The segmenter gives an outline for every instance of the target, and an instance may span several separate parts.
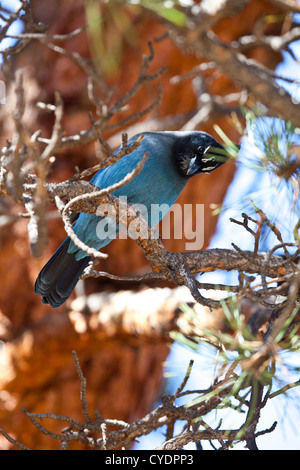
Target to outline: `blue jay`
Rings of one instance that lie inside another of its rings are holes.
[[[126,196],[129,204],[142,204],[146,209],[145,217],[149,224],[156,225],[164,216],[168,210],[151,213],[151,220],[147,219],[147,209],[149,215],[151,205],[155,205],[170,208],[174,203],[184,188],[189,178],[200,173],[209,173],[223,164],[226,158],[224,148],[209,134],[199,131],[167,131],[163,132],[145,132],[137,149],[122,158],[114,164],[98,171],[92,179],[91,183],[102,189],[122,180],[125,176],[135,168],[145,153],[149,151],[149,156],[141,172],[125,185],[112,193],[115,197]],[[59,307],[66,301],[73,291],[83,271],[92,259],[88,254],[77,247],[71,239],[67,237],[43,268],[39,274],[35,284],[35,294],[42,296],[42,302],[48,304],[53,308]],[[97,227],[102,216],[81,213],[78,218],[74,227],[75,233],[85,244],[98,250],[109,244],[112,238],[107,231],[101,235]],[[143,135],[137,134],[127,141],[129,146]]]

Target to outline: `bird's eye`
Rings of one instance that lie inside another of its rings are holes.
[[[202,155],[201,156],[207,153],[209,150],[211,146],[199,146],[197,150],[198,155]]]

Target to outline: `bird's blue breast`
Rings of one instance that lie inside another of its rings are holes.
[[[141,172],[131,181],[113,193],[116,197],[126,196],[128,204],[137,204],[144,206],[144,213],[140,210],[150,225],[154,226],[162,219],[168,210],[174,203],[185,186],[187,179],[180,175],[176,170],[174,159],[172,152],[173,142],[172,137],[163,133],[145,133],[139,147],[130,154],[125,156],[113,165],[101,170],[92,178],[91,183],[102,189],[120,181],[135,168],[145,153],[149,151],[149,156]],[[100,216],[81,213],[74,228],[76,234],[85,244],[98,250],[108,244],[116,235],[116,224],[114,220],[106,218],[104,222]],[[87,257],[86,253],[78,249],[71,240],[68,252],[76,252],[76,259]],[[133,139],[129,140],[129,144],[139,138],[136,135]]]

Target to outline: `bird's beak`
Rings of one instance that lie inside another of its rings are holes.
[[[189,167],[186,173],[188,176],[193,174],[198,171],[200,167],[198,162],[197,161],[197,155],[195,155],[190,161]]]

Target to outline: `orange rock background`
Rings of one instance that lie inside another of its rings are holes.
[[[7,363],[0,370],[0,427],[28,446],[36,449],[57,448],[57,443],[44,436],[31,425],[20,409],[21,404],[29,411],[58,413],[82,419],[79,395],[80,384],[75,369],[71,351],[76,348],[88,385],[88,400],[91,410],[97,408],[104,417],[115,418],[131,421],[148,412],[158,393],[161,382],[162,363],[167,357],[169,347],[165,333],[154,337],[144,329],[142,335],[123,333],[121,327],[109,334],[109,323],[101,326],[101,335],[94,334],[90,327],[82,330],[74,327],[76,314],[66,305],[55,311],[43,305],[33,292],[35,279],[40,269],[65,237],[62,223],[57,219],[49,219],[49,244],[42,259],[33,259],[30,254],[25,219],[20,219],[1,228],[0,239],[1,260],[0,265],[0,338],[6,342]],[[54,117],[37,109],[36,101],[53,102],[54,90],[60,90],[64,103],[64,126],[66,134],[73,134],[90,127],[89,112],[93,110],[86,91],[86,76],[71,59],[56,53],[37,41],[32,41],[16,59],[15,68],[23,68],[27,105],[24,123],[33,132],[40,128],[44,137],[50,137]],[[108,85],[115,87],[114,99],[122,96],[137,79],[144,52],[148,53],[147,42],[162,36],[165,31],[164,25],[140,8],[113,7],[102,4],[103,25],[102,36],[107,52],[115,54],[115,64],[111,64],[105,56],[105,78]],[[200,58],[179,50],[167,38],[154,43],[155,55],[151,72],[167,65],[167,72],[156,81],[146,84],[132,101],[122,117],[139,112],[150,104],[157,96],[158,82],[162,83],[163,97],[160,106],[149,116],[115,132],[105,132],[105,137],[113,144],[121,142],[121,132],[135,133],[147,129],[157,130],[157,123],[167,117],[188,114],[197,109],[197,98],[190,80],[175,84],[169,83],[172,76],[186,73],[199,63]],[[189,182],[179,199],[180,203],[203,203],[205,207],[205,247],[215,230],[217,218],[212,216],[209,207],[210,203],[221,204],[236,169],[230,162],[210,175],[204,175]],[[60,1],[34,0],[33,5],[34,19],[49,25],[48,32],[52,34],[66,34],[86,23],[84,0]],[[135,274],[148,268],[141,249],[131,240],[115,240],[107,247],[108,259],[101,263],[101,270],[121,275]],[[252,0],[239,15],[219,22],[214,30],[224,39],[229,41],[251,32],[256,20],[263,14],[275,12],[267,2]],[[63,181],[73,175],[75,164],[84,169],[97,163],[94,144],[58,152],[50,177],[53,182]],[[207,73],[206,85],[208,92],[222,96],[237,91],[234,85],[224,76]],[[213,124],[217,123],[233,140],[238,138],[230,123],[229,116],[217,114],[212,116],[200,128],[214,135]],[[85,33],[66,42],[63,46],[86,57],[90,55],[90,44]],[[124,287],[117,284],[92,279],[85,282],[86,294],[106,290],[113,291]],[[1,115],[1,143],[5,146],[5,139],[11,137],[14,126],[5,109]],[[279,56],[257,49],[251,55],[272,69],[279,60]],[[176,251],[183,250],[184,246],[181,240],[165,240],[166,249]],[[4,204],[7,210],[16,213],[23,209],[12,202],[5,199]],[[3,438],[0,444],[3,448],[11,448]],[[13,88],[8,82],[8,92],[13,93]],[[180,129],[184,122],[178,126],[174,124],[173,129]],[[125,285],[130,288],[139,286]]]

